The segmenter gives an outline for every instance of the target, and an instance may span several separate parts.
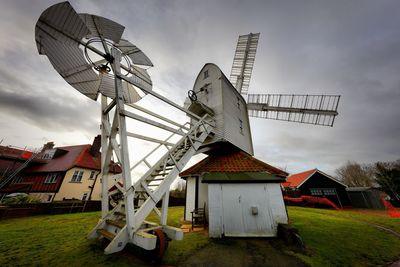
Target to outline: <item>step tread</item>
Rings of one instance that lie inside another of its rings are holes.
[[[118,211],[116,211],[115,210],[114,215],[121,216],[126,216],[126,214],[122,212]]]
[[[112,240],[114,239],[116,235],[104,229],[98,229],[97,232],[107,239],[111,241]]]
[[[120,220],[116,221],[118,220],[108,220],[110,219],[106,220],[107,224],[109,224],[115,226],[119,228],[123,228],[125,226],[125,222]]]

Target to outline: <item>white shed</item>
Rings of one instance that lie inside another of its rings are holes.
[[[213,154],[180,174],[181,177],[187,181],[186,190],[185,220],[191,221],[191,212],[196,208],[205,206],[210,237],[235,236],[250,236],[265,237],[276,236],[278,223],[287,223],[288,219],[280,185],[288,174],[281,170],[263,162],[240,150],[230,150],[219,154]]]

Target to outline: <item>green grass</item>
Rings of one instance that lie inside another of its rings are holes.
[[[87,240],[86,236],[97,223],[100,217],[100,212],[89,212],[85,213],[30,217],[0,221],[0,266],[111,266],[137,266],[144,265],[141,260],[133,259],[125,254],[104,255],[103,251],[104,247],[99,242]],[[169,249],[164,257],[163,261],[170,264],[177,264],[182,258],[186,258],[198,249],[208,243],[208,238],[203,235],[190,234],[185,236],[184,241],[171,241],[169,245]],[[173,226],[178,226],[183,216],[183,207],[172,207],[169,211],[169,223]],[[147,220],[156,221],[156,217],[151,214]]]
[[[349,211],[339,211],[294,207],[289,207],[289,215],[291,224],[298,229],[308,249],[310,255],[306,255],[297,253],[296,256],[300,258],[308,264],[312,266],[373,266],[382,265],[400,258],[400,239],[388,233],[376,229],[364,223],[355,220],[357,216]],[[389,218],[380,217],[374,218],[360,214],[363,220],[372,222],[376,220],[382,224],[392,225],[393,221]],[[396,223],[400,223],[399,219]]]
[[[146,264],[129,254],[133,250],[120,254],[104,255],[100,242],[94,242],[86,239],[87,234],[97,222],[100,216],[100,212],[91,212],[89,213],[71,214],[47,216],[40,216],[0,221],[0,266],[138,266]],[[306,253],[302,253],[289,247],[280,250],[297,257],[311,266],[370,266],[383,265],[389,262],[400,259],[400,239],[356,220],[366,221],[384,226],[399,231],[400,220],[381,216],[374,216],[348,211],[339,211],[294,207],[288,208],[291,223],[298,229],[307,247]],[[201,248],[206,247],[219,250],[219,242],[213,241],[201,234],[186,234],[183,241],[171,241],[168,249],[163,259],[163,264],[172,265],[178,265],[185,259],[196,256]],[[172,207],[169,211],[169,225],[179,226],[183,213],[183,207]],[[231,244],[239,248],[243,242],[239,239]],[[150,215],[148,219],[155,221],[155,215]],[[221,256],[224,256],[221,249]]]

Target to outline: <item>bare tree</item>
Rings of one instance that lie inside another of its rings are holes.
[[[390,196],[392,200],[399,204],[400,202],[400,159],[392,162],[377,162],[375,165],[375,178],[376,182],[380,185],[381,189]]]
[[[354,161],[348,161],[348,162],[336,170],[337,178],[350,187],[369,187],[373,185],[373,166],[365,164],[360,164]]]

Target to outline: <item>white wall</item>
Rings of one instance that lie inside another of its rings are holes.
[[[190,177],[186,179],[187,183],[186,182],[187,191],[185,209],[184,220],[191,221],[192,217],[192,216],[191,212],[195,209],[196,185],[196,178]],[[206,209],[207,210],[208,208],[208,185],[200,182],[199,180],[198,188],[199,192],[198,193],[198,208],[203,208],[205,203]],[[206,217],[208,216],[208,212],[206,211]]]
[[[193,89],[197,94],[197,100],[209,107],[214,111],[216,121],[215,136],[211,138],[206,139],[205,144],[211,144],[223,140],[228,141],[250,154],[253,155],[253,149],[249,122],[246,103],[243,98],[229,82],[221,71],[215,64],[206,64],[200,72],[195,82]],[[207,91],[200,92],[200,89],[205,87],[208,83]],[[208,77],[204,79],[204,72],[208,72]],[[242,132],[240,129],[240,119],[242,122]]]
[[[195,207],[195,193],[196,179],[192,177],[188,177],[186,180],[186,191],[187,189],[186,196],[186,200],[185,209],[184,220],[191,221],[191,211],[193,211]]]
[[[221,237],[223,233],[226,236],[277,236],[277,223],[287,223],[287,217],[282,195],[279,184],[265,183],[261,184],[209,184],[209,237]],[[252,207],[257,208],[257,214],[253,214]]]

